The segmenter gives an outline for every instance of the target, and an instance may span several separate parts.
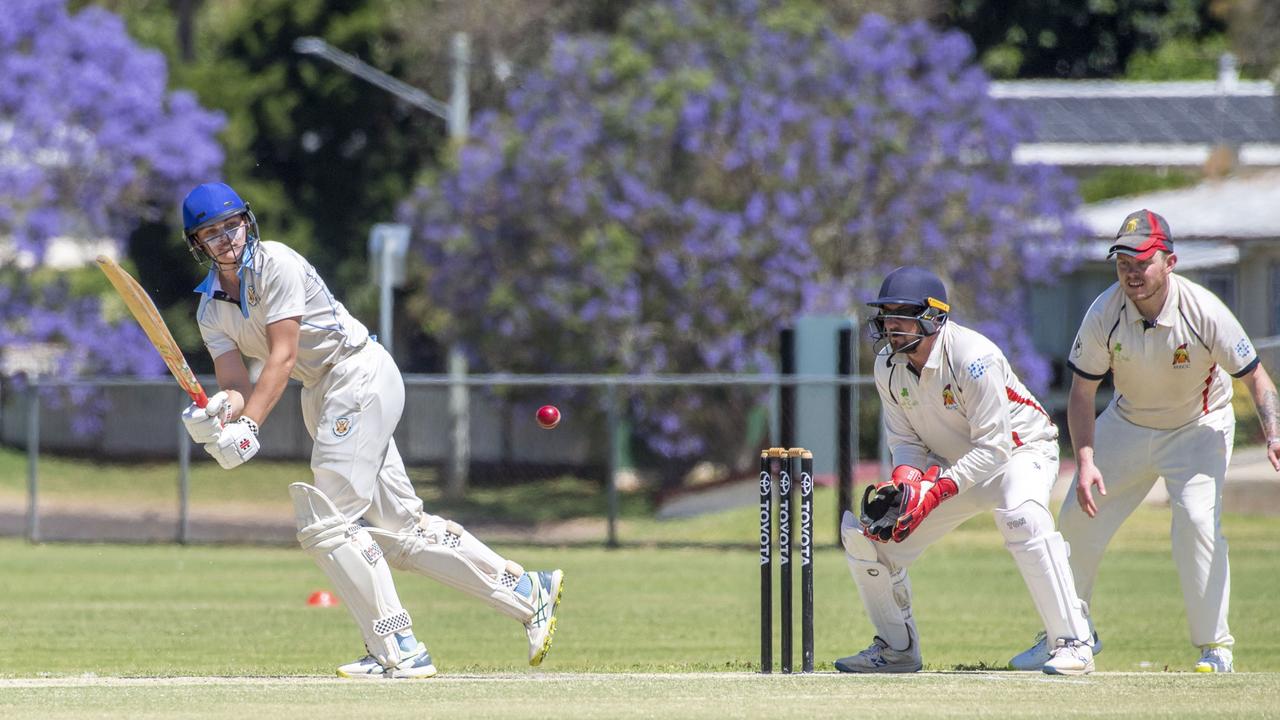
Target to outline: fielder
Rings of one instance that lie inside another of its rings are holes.
[[[1090,601],[1101,557],[1112,536],[1146,496],[1158,477],[1164,477],[1172,511],[1172,549],[1188,614],[1191,642],[1201,650],[1196,672],[1233,672],[1233,638],[1228,629],[1229,579],[1228,546],[1221,529],[1221,499],[1234,436],[1231,377],[1240,379],[1253,396],[1267,441],[1267,458],[1280,471],[1280,405],[1275,387],[1236,317],[1212,292],[1173,273],[1177,261],[1168,224],[1162,216],[1144,209],[1127,216],[1108,255],[1115,258],[1118,282],[1100,295],[1088,309],[1067,362],[1074,374],[1068,405],[1068,420],[1078,465],[1075,486],[1077,503],[1064,503],[1058,524],[1074,551],[1071,557],[1078,595]],[[1095,421],[1095,401],[1099,382],[1110,372],[1115,386],[1114,398]],[[1014,663],[1029,667],[1046,658],[1043,642],[1014,659]]]
[[[915,672],[922,668],[922,657],[912,610],[908,568],[928,546],[974,515],[991,510],[1053,644],[1049,658],[1040,666],[1047,674],[1078,675],[1092,672],[1094,665],[1086,606],[1077,598],[1067,559],[1068,549],[1047,506],[1058,467],[1057,427],[1012,371],[1000,350],[984,336],[948,320],[949,307],[943,282],[927,270],[904,266],[887,275],[872,306],[880,311],[870,322],[877,357],[874,374],[894,466],[893,477],[865,495],[861,524],[846,511],[840,530],[849,568],[877,635],[867,650],[835,661],[839,671],[861,673]]]
[[[258,430],[280,398],[290,377],[302,382],[302,408],[306,426],[314,441],[311,463],[314,484],[290,484],[301,547],[320,565],[353,616],[368,654],[336,669],[339,676],[359,678],[427,678],[437,673],[427,647],[417,639],[393,583],[390,567],[418,572],[475,597],[525,626],[531,666],[540,664],[551,646],[564,573],[528,571],[500,556],[454,522],[424,512],[410,482],[392,436],[404,408],[405,388],[392,358],[346,310],[307,261],[284,244],[260,240],[257,221],[247,204],[225,183],[200,184],[186,196],[182,208],[185,239],[197,260],[212,267],[201,285],[197,319],[204,342],[213,358],[219,391],[202,410],[193,404],[181,414],[189,433],[226,470],[250,460],[259,450]],[[264,364],[256,382],[252,382],[243,357],[254,358]]]

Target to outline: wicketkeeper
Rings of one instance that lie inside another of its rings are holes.
[[[220,390],[203,409],[192,405],[181,414],[191,436],[228,471],[248,461],[259,451],[258,433],[292,376],[302,383],[302,415],[314,443],[311,459],[313,483],[290,484],[301,546],[325,572],[359,628],[367,654],[336,669],[340,676],[360,678],[426,678],[437,672],[426,646],[417,639],[393,583],[390,567],[418,572],[479,599],[525,626],[531,665],[539,665],[550,648],[563,579],[562,571],[529,571],[497,554],[455,522],[423,512],[392,437],[405,403],[405,386],[391,356],[330,292],[314,268],[300,255],[279,242],[260,241],[257,222],[248,205],[225,183],[200,184],[186,196],[182,208],[184,236],[194,257],[212,268],[199,288],[198,325],[213,360]],[[253,383],[243,358],[259,360],[263,370]]]
[[[1227,545],[1221,526],[1221,499],[1235,433],[1232,378],[1239,379],[1253,396],[1267,441],[1266,454],[1273,467],[1280,471],[1280,405],[1274,385],[1237,318],[1213,292],[1173,273],[1177,261],[1168,224],[1160,215],[1145,209],[1127,215],[1109,252],[1115,258],[1118,281],[1097,298],[1087,312],[1069,356],[1073,377],[1068,404],[1068,417],[1078,468],[1075,486],[1076,502],[1065,502],[1058,517],[1061,530],[1074,549],[1071,560],[1080,597],[1091,599],[1099,565],[1109,540],[1150,491],[1158,477],[1163,477],[1170,497],[1172,548],[1187,611],[1191,641],[1201,653],[1193,669],[1199,672],[1232,672],[1234,639],[1228,628],[1230,578]],[[1099,384],[1109,372],[1114,382],[1114,397],[1095,422],[1095,397]],[[1015,665],[1032,666],[1047,657],[1040,642],[1013,660]]]
[[[887,275],[872,306],[879,311],[869,322],[877,353],[874,374],[894,467],[891,479],[867,490],[860,520],[846,511],[840,529],[850,571],[877,635],[868,649],[834,663],[839,671],[861,673],[912,672],[922,669],[922,656],[914,620],[908,568],[928,546],[974,515],[991,510],[1053,644],[1042,670],[1048,674],[1079,675],[1094,670],[1091,632],[1084,603],[1077,598],[1067,559],[1068,549],[1047,507],[1058,468],[1058,430],[1041,406],[1011,370],[1001,351],[987,338],[950,320],[946,291],[939,277],[924,269],[904,266]]]

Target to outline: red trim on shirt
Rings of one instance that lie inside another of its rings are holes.
[[[1019,404],[1025,405],[1034,409],[1047,417],[1049,417],[1042,407],[1036,403],[1033,399],[1027,398],[1020,395],[1012,388],[1006,386],[1006,390],[1009,401]]]
[[[1202,392],[1202,414],[1209,414],[1209,409],[1208,398],[1210,391],[1212,382],[1214,377],[1214,373],[1217,367],[1215,362],[1211,367],[1205,381],[1205,386]]]
[[[1023,444],[1017,432],[1013,430],[1012,435],[1012,439],[1015,447],[1021,447]]]

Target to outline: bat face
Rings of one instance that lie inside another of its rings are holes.
[[[179,347],[164,322],[152,300],[134,278],[109,257],[99,255],[97,262],[150,340],[179,384],[199,407],[206,407],[207,397],[202,387],[187,363]]]

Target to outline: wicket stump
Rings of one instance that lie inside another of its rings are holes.
[[[812,530],[813,508],[813,457],[811,452],[802,448],[770,448],[761,452],[760,482],[759,491],[760,509],[761,673],[772,673],[772,557],[774,529],[774,477],[777,477],[777,540],[780,579],[781,671],[788,674],[793,671],[793,598],[792,551],[795,515],[792,511],[793,479],[798,469],[799,475],[800,499],[799,504],[800,526],[802,655],[802,672],[813,673],[813,545]]]

